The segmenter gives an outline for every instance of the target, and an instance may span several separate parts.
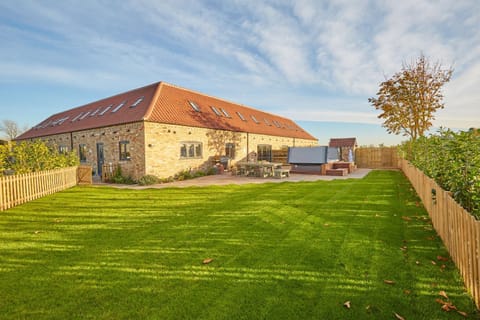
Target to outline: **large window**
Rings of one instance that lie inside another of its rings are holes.
[[[180,157],[183,158],[201,158],[202,156],[202,143],[200,142],[182,142],[180,145]]]
[[[80,162],[86,162],[87,160],[86,155],[87,157],[87,149],[85,144],[80,144],[79,147],[79,154]]]
[[[225,148],[225,156],[231,159],[234,159],[235,157],[235,144],[233,143],[226,143]]]
[[[131,159],[131,156],[129,150],[129,141],[120,141],[119,144],[119,157],[120,161],[126,161]]]
[[[272,146],[270,145],[265,145],[267,144],[263,145],[258,145],[257,148],[257,160],[260,161],[264,160],[265,161],[272,161]]]

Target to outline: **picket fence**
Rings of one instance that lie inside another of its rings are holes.
[[[0,177],[0,211],[2,211],[29,201],[75,186],[77,183],[77,166],[73,167],[31,173]]]
[[[464,209],[451,197],[450,193],[442,189],[436,182],[406,160],[402,158],[400,161],[401,169],[410,181],[423,203],[430,217],[437,234],[441,237],[452,258],[459,270],[463,278],[466,287],[472,295],[476,304],[480,309],[480,221],[476,220],[469,212]]]

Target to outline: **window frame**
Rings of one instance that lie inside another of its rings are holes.
[[[86,144],[79,144],[79,158],[81,163],[87,162],[87,148]]]
[[[203,143],[199,141],[183,141],[181,142],[180,143],[180,159],[202,159],[203,157]]]
[[[119,161],[131,161],[131,154],[129,150],[129,146],[130,142],[127,140],[122,140],[124,141],[119,141]]]
[[[268,144],[261,144],[257,145],[257,161],[266,161],[271,162],[272,160],[272,145]]]
[[[235,155],[236,149],[235,143],[229,142],[225,144],[225,156],[231,159],[235,159]]]

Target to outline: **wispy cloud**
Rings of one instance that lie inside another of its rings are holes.
[[[446,108],[438,114],[436,125],[463,127],[474,126],[479,121],[480,51],[480,5],[476,0],[440,1],[413,0],[395,1],[372,0],[368,1],[319,1],[315,0],[245,1],[132,0],[119,3],[87,1],[82,3],[63,1],[51,5],[45,2],[0,3],[0,42],[9,44],[0,50],[0,83],[31,82],[40,81],[56,86],[69,86],[112,93],[160,80],[164,80],[236,101],[304,120],[372,122],[378,123],[375,111],[366,100],[375,94],[380,82],[400,69],[403,61],[409,61],[422,52],[433,60],[440,60],[446,65],[454,64],[455,74],[445,90]]]

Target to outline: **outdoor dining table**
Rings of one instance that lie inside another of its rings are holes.
[[[274,169],[282,167],[282,163],[275,163],[266,161],[250,162],[242,161],[236,163],[238,175],[250,176],[261,177],[274,177]]]

